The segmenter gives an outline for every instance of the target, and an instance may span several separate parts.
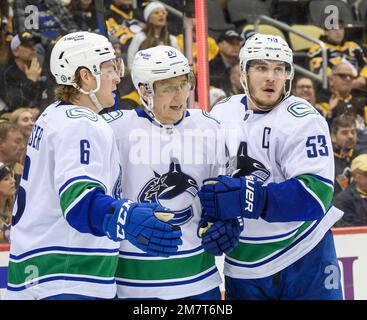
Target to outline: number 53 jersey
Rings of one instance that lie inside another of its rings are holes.
[[[237,95],[226,99],[216,105],[210,113],[225,127],[226,143],[230,155],[229,172],[234,176],[254,175],[265,186],[277,188],[276,197],[269,193],[267,207],[280,213],[285,211],[291,217],[285,221],[268,222],[262,219],[245,219],[244,228],[237,246],[225,259],[225,275],[236,278],[262,278],[277,273],[299,259],[311,250],[322,239],[324,235],[344,213],[330,205],[333,194],[334,164],[332,145],[327,124],[323,117],[304,99],[291,96],[269,111],[254,111],[248,109],[246,95]]]

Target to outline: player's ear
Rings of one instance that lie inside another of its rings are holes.
[[[76,72],[79,72],[80,85],[83,89],[87,89],[88,90],[93,87],[94,79],[94,78],[90,72],[87,68],[79,68],[81,69]]]
[[[139,87],[140,89],[140,93],[142,98],[146,101],[148,101],[148,94],[146,89],[144,85],[142,84],[141,83]]]

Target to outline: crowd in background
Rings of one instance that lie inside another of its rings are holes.
[[[35,121],[40,113],[54,100],[54,81],[49,69],[49,58],[52,47],[62,35],[79,30],[101,32],[93,0],[2,0],[0,7],[0,188],[0,243],[8,241],[13,203],[21,175],[26,146]],[[366,0],[343,0],[350,8],[359,24],[351,25],[340,18],[336,28],[323,30],[320,40],[326,44],[328,60],[327,64],[328,88],[324,89],[310,77],[296,73],[292,88],[292,93],[307,100],[324,116],[329,125],[334,149],[335,169],[334,204],[346,213],[336,226],[348,226],[367,225],[367,20],[367,11],[358,10]],[[135,53],[139,50],[163,44],[173,46],[184,52],[183,22],[172,14],[161,4],[154,2],[146,3],[130,0],[107,0],[105,4],[106,25],[117,56],[122,57],[126,65],[125,79],[119,85],[118,109],[142,108],[141,103],[132,83],[129,71]],[[255,33],[250,20],[232,21],[227,5],[232,0],[206,0],[217,9],[217,14],[208,16],[209,23],[223,15],[225,21],[219,29],[208,29],[208,51],[210,90],[210,106],[228,96],[243,93],[240,77],[239,52],[246,39]],[[253,0],[264,7],[272,17],[289,24],[309,24],[306,1],[292,2],[292,7],[286,5],[287,1],[267,0]],[[318,44],[295,54],[295,62],[317,74],[322,73],[322,50]],[[38,29],[27,29],[27,9],[28,5],[36,6],[39,13]],[[180,11],[184,11],[184,1],[167,0],[163,2]],[[195,73],[196,44],[194,31],[193,48],[193,69]],[[285,35],[289,42],[289,35]]]

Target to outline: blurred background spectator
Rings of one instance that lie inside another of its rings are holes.
[[[227,92],[230,92],[230,71],[233,65],[239,63],[239,55],[241,38],[237,31],[233,30],[228,30],[219,35],[218,42],[219,52],[215,58],[209,62],[210,81],[210,85],[215,87],[220,88]]]
[[[7,106],[5,111],[12,111],[19,107],[36,107],[43,106],[48,103],[46,91],[47,81],[47,77],[42,74],[42,67],[37,59],[36,43],[40,41],[40,38],[27,32],[24,32],[13,37],[10,47],[12,52],[12,56],[8,65],[4,67],[4,69],[0,71],[0,84],[3,89],[0,94],[0,98],[4,101]]]
[[[0,162],[4,163],[10,170],[12,175],[16,182],[16,187],[18,187],[22,173],[23,167],[20,162],[25,150],[25,146],[23,136],[20,131],[18,127],[14,124],[7,121],[0,121]]]
[[[357,132],[355,116],[350,115],[342,115],[335,118],[331,125],[331,137],[333,145],[334,158],[335,162],[335,172],[334,195],[336,195],[350,184],[350,170],[351,162],[358,154],[355,149],[357,142]],[[358,152],[364,153],[364,149]]]
[[[0,66],[8,64],[9,56],[9,50],[8,46],[11,40],[13,32],[13,22],[12,24],[13,16],[13,11],[10,5],[8,0],[1,0],[0,5]]]
[[[143,16],[140,10],[133,8],[133,0],[113,0],[106,11],[106,21],[108,29],[109,34],[121,44],[121,50],[124,61],[126,61],[127,51],[132,39],[134,35],[141,32],[143,27],[144,27]]]
[[[16,125],[21,133],[23,137],[24,146],[28,144],[28,140],[32,132],[33,128],[36,118],[32,108],[19,108],[11,113],[9,117],[10,122]],[[23,156],[20,162],[23,163],[24,159],[24,157]]]
[[[355,96],[355,92],[352,91],[353,84],[353,80],[356,76],[352,66],[349,62],[345,61],[333,66],[329,80],[330,89],[326,91],[321,91],[318,100],[319,105],[329,122],[330,122],[336,117],[342,114],[350,114],[358,117],[359,123],[358,128],[362,128],[367,120],[367,99],[366,95],[360,96]]]
[[[177,42],[176,37],[170,34],[169,35],[167,24],[167,12],[165,8],[162,4],[155,2],[151,2],[145,7],[144,12],[144,20],[146,21],[146,25],[142,31],[134,36],[129,46],[128,51],[127,64],[130,71],[132,64],[136,52],[140,50],[145,49],[159,45],[169,45],[179,49]]]
[[[67,8],[70,14],[78,28],[80,30],[92,32],[98,32],[99,30],[98,21],[96,16],[96,12],[93,0],[71,0]]]
[[[15,181],[11,174],[11,172],[5,164],[0,162],[0,244],[9,243],[10,239],[10,232],[12,213],[15,191],[16,191],[15,186]]]
[[[215,104],[226,97],[226,93],[221,89],[213,87],[210,87],[209,94],[210,109],[212,109]]]
[[[363,226],[367,225],[367,154],[357,156],[352,162],[351,167],[352,177],[353,179],[351,184],[334,199],[333,204],[344,212],[343,218],[336,223],[337,227]]]
[[[340,63],[345,59],[353,66],[357,73],[356,77],[353,80],[352,87],[356,89],[366,89],[367,75],[367,68],[366,64],[367,62],[362,49],[355,41],[349,41],[345,39],[345,28],[343,20],[339,20],[338,26],[332,29],[325,29],[325,36],[321,36],[320,40],[324,42],[327,48],[328,70],[327,68],[328,75],[330,75],[332,67]],[[310,70],[316,73],[320,72],[322,65],[322,51],[320,45],[315,45],[310,48],[309,53],[310,62],[309,64]]]

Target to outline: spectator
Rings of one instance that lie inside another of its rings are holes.
[[[72,0],[67,7],[70,14],[73,18],[75,23],[81,31],[87,31],[94,32],[99,31],[98,20],[96,15],[96,11],[93,0]]]
[[[159,45],[167,45],[175,47],[177,49],[179,49],[177,42],[176,37],[170,34],[169,33],[167,27],[167,12],[165,8],[161,3],[155,2],[151,2],[145,7],[144,12],[144,20],[146,21],[146,25],[142,31],[134,36],[128,49],[128,59],[127,57],[129,71],[131,69],[132,63],[135,55],[137,51],[145,49]]]
[[[221,89],[213,87],[210,87],[209,94],[210,105],[210,109],[218,102],[223,99],[227,96],[225,92]]]
[[[9,116],[10,122],[11,122],[18,126],[19,130],[21,133],[23,137],[24,144],[27,145],[28,141],[29,138],[32,132],[35,121],[35,117],[33,112],[31,111],[34,109],[28,108],[19,108],[11,113],[10,118]]]
[[[342,62],[342,63],[335,65],[332,70],[329,80],[330,86],[330,92],[323,91],[319,99],[319,105],[330,124],[333,118],[346,113],[354,115],[359,115],[360,122],[362,123],[367,121],[367,100],[365,96],[356,97],[352,91],[353,84],[353,80],[355,77],[352,66],[347,62]]]
[[[353,65],[358,75],[352,82],[352,87],[356,89],[364,89],[367,85],[367,69],[366,60],[362,48],[356,43],[352,41],[347,41],[344,39],[345,33],[344,25],[343,21],[339,20],[338,27],[333,29],[325,29],[326,35],[320,38],[325,44],[327,48],[327,54],[328,64],[327,73],[330,75],[332,67],[340,63],[345,59]],[[322,69],[322,51],[320,45],[316,45],[310,48],[309,53],[310,65],[309,63],[310,70],[316,73],[320,73]]]
[[[12,214],[12,209],[14,200],[15,190],[16,192],[15,185],[15,181],[11,174],[10,170],[5,164],[0,162],[0,244],[9,243],[10,239],[10,230]]]
[[[350,169],[351,161],[358,155],[355,150],[355,148],[357,141],[357,131],[354,117],[350,115],[342,115],[336,118],[335,118],[331,125],[331,138],[333,143],[333,147],[335,166],[334,196],[344,189],[349,185],[350,181]]]
[[[144,25],[142,16],[139,10],[133,9],[133,0],[113,0],[108,9],[106,13],[107,25],[109,34],[113,37],[117,39],[121,44],[123,53],[126,53],[133,37],[137,33],[141,32]]]
[[[16,33],[21,33],[25,31],[28,31],[33,33],[40,37],[42,41],[43,49],[46,49],[50,43],[54,42],[63,35],[69,32],[77,31],[78,28],[72,17],[64,5],[62,5],[60,1],[56,0],[19,0],[13,1],[14,17],[14,24]],[[25,21],[28,15],[25,10],[30,5],[38,7],[38,27],[36,30],[33,26],[29,26],[33,29],[28,29]]]
[[[25,145],[23,141],[23,137],[18,127],[8,121],[0,122],[0,162],[4,163],[10,170],[16,182],[16,186],[20,185],[19,184],[23,169],[23,167],[20,163],[21,159],[25,149]]]
[[[24,32],[12,38],[11,42],[12,58],[8,66],[7,65],[0,74],[1,78],[0,82],[3,89],[0,94],[0,98],[4,101],[7,106],[7,111],[13,112],[12,111],[19,107],[26,107],[41,106],[44,99],[45,99],[46,79],[42,74],[42,68],[37,59],[36,43],[40,41],[39,37],[33,35],[27,32]]]
[[[241,38],[239,34],[234,30],[227,30],[219,36],[218,41],[219,50],[219,54],[209,63],[210,79],[210,85],[219,88],[223,89],[227,92],[230,90],[229,85],[230,71],[231,67],[239,62],[239,55]]]
[[[240,65],[241,64],[237,63],[231,67],[229,77],[229,82],[230,84],[229,91],[226,92],[228,96],[233,95],[242,94],[243,92],[243,88],[241,82],[241,76]]]
[[[335,226],[339,227],[358,226],[367,226],[367,154],[361,154],[352,161],[351,168],[353,180],[351,184],[334,199],[333,204],[344,212],[342,219],[337,222]]]
[[[322,106],[316,103],[316,94],[315,87],[314,83],[312,79],[306,76],[298,76],[292,83],[292,94],[299,97],[304,99],[307,101],[319,111],[322,115],[326,116],[325,112],[323,108],[327,108],[326,106]]]

